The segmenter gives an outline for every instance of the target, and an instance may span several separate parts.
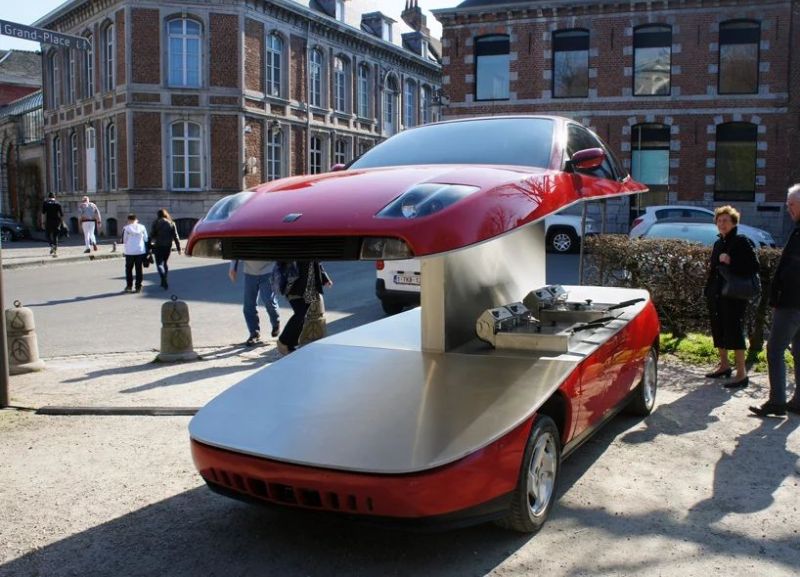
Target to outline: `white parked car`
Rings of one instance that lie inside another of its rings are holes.
[[[386,315],[400,313],[405,307],[419,306],[420,277],[420,261],[416,259],[406,260],[376,261],[377,276],[376,283],[376,294]],[[565,253],[577,250],[580,245],[582,216],[555,214],[545,218],[546,249],[559,253]],[[594,220],[587,217],[586,226],[586,234],[594,234],[599,232]]]
[[[674,205],[646,206],[645,212],[634,220],[629,234],[630,238],[638,238],[645,234],[652,225],[657,222],[691,222],[714,223],[714,211],[703,207]],[[771,234],[765,230],[742,224],[738,224],[738,233],[751,239],[756,247],[775,247],[776,243]]]

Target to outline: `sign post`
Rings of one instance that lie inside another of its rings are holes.
[[[89,50],[91,47],[87,39],[77,36],[60,33],[45,29],[28,26],[3,20],[0,20],[0,35],[4,35],[26,40],[42,43],[55,45],[64,48],[70,49]]]

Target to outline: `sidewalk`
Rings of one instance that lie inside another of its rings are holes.
[[[44,233],[39,230],[32,233],[34,238],[10,242],[2,245],[2,269],[9,269],[45,265],[66,262],[73,262],[82,260],[115,258],[123,256],[121,248],[112,238],[98,238],[98,250],[87,254],[86,253],[82,234],[71,234],[69,238],[59,242],[58,257],[52,257],[49,253],[49,246],[44,238]]]

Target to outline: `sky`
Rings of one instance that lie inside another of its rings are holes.
[[[13,0],[2,0],[0,10],[0,19],[16,23],[29,25],[64,3],[63,0],[29,0],[25,1]],[[462,0],[419,0],[419,4],[427,16],[427,23],[435,37],[439,37],[441,33],[441,27],[429,10],[433,9],[454,7],[459,4]],[[34,42],[22,40],[7,36],[0,35],[0,49],[39,50],[39,44]],[[382,11],[388,14],[400,14],[405,4],[405,0],[374,0],[375,11]]]

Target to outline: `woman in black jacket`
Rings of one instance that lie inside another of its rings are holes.
[[[162,208],[157,211],[157,220],[154,221],[151,228],[150,238],[157,268],[161,279],[161,288],[168,289],[168,262],[173,242],[179,255],[181,252],[181,248],[180,241],[175,224],[166,209]]]
[[[713,372],[704,375],[708,378],[730,377],[732,371],[729,364],[728,351],[733,350],[735,354],[736,373],[734,379],[723,386],[727,388],[742,388],[749,384],[745,363],[745,343],[744,320],[748,301],[724,297],[721,293],[724,280],[720,272],[720,266],[727,266],[732,274],[747,277],[758,274],[759,264],[753,243],[747,237],[738,234],[739,212],[731,206],[724,206],[715,209],[715,222],[720,233],[720,237],[713,246],[705,292],[708,301],[713,341],[719,353],[719,363]]]
[[[289,280],[289,285],[285,287],[285,294],[293,310],[293,314],[288,321],[277,342],[277,348],[280,353],[285,355],[295,350],[302,332],[306,314],[312,303],[316,301],[323,292],[323,288],[332,286],[332,280],[318,261],[295,261],[297,278]],[[275,265],[287,268],[289,263],[279,262]]]

